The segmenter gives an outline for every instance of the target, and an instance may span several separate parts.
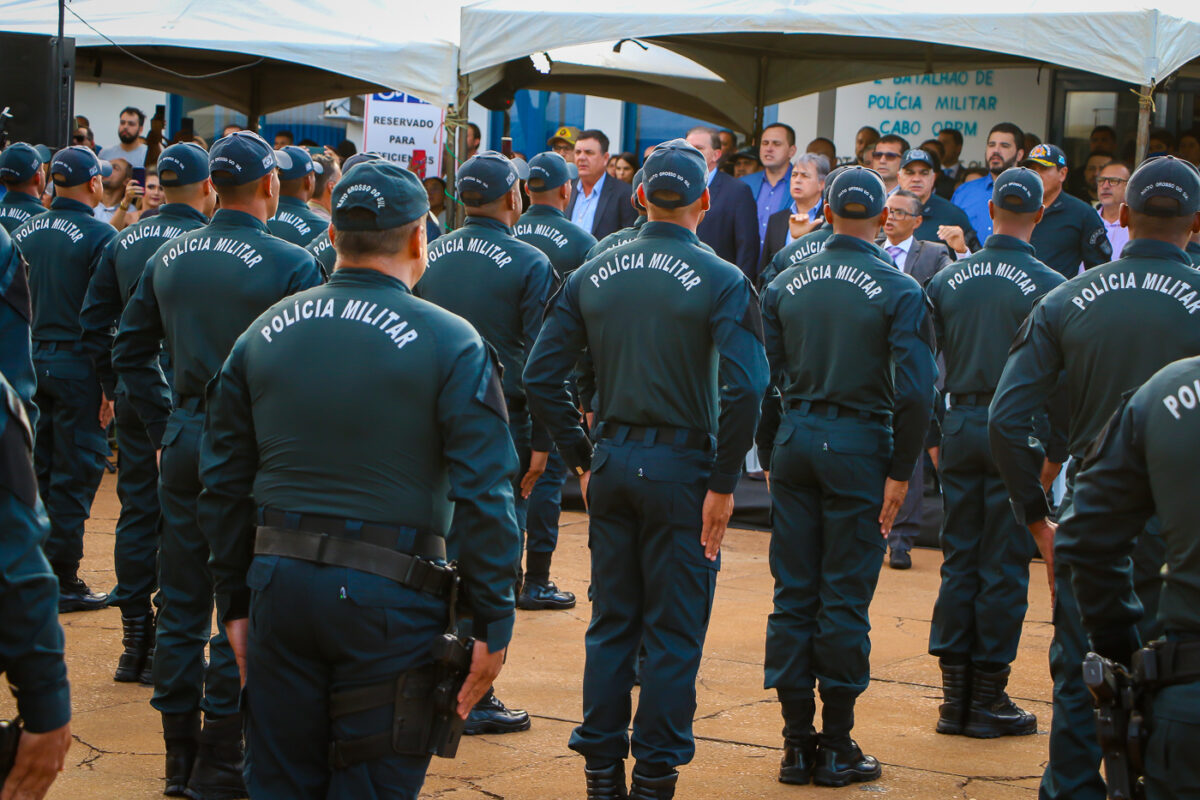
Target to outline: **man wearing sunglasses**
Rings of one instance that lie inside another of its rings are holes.
[[[889,195],[896,190],[899,184],[899,172],[904,153],[910,150],[909,143],[904,138],[894,134],[889,134],[880,138],[870,155],[872,168],[879,174]]]

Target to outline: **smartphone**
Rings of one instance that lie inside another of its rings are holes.
[[[156,110],[154,115],[154,119],[161,120],[165,120],[166,106],[164,105],[160,104],[156,106]]]
[[[426,176],[426,151],[422,149],[417,149],[413,151],[410,160],[410,168],[422,181]]]
[[[186,117],[181,118],[180,141],[192,141],[194,138],[194,118]]]
[[[134,167],[132,170],[132,179],[144,187],[145,185],[146,171],[144,167]]]
[[[511,137],[501,137],[501,153],[505,156],[511,158],[513,155],[513,145]]]
[[[323,147],[319,146],[310,146],[306,148],[309,154],[314,156],[319,155],[323,155],[325,151]]]

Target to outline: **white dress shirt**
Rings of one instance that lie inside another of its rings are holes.
[[[905,240],[894,245],[889,242],[885,244],[884,248],[894,260],[898,269],[902,272],[908,272],[905,268],[908,255],[915,241],[915,237],[911,236]]]

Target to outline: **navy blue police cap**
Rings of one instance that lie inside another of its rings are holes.
[[[907,151],[904,155],[900,165],[900,169],[915,163],[920,163],[925,165],[932,169],[936,169],[933,158],[929,152],[921,148],[914,148]]]
[[[992,201],[997,208],[1019,213],[1033,213],[1042,207],[1044,196],[1044,185],[1039,175],[1031,169],[1024,167],[1014,167],[1006,170],[995,179],[992,195]]]
[[[1042,144],[1035,145],[1021,163],[1021,167],[1031,164],[1038,166],[1061,168],[1068,166],[1066,156],[1062,149],[1055,144]]]
[[[340,231],[376,231],[397,228],[424,216],[429,210],[428,194],[419,178],[413,173],[383,159],[371,159],[360,163],[346,172],[334,188],[331,200],[331,217],[334,228]],[[349,214],[355,209],[367,210],[370,214]]]
[[[209,154],[199,145],[193,142],[182,142],[167,147],[158,158],[157,167],[160,184],[165,187],[178,187],[200,183],[209,177]]]
[[[43,145],[33,145],[23,142],[15,142],[4,149],[0,156],[0,180],[18,183],[22,183],[32,178],[42,165],[51,161],[52,155],[48,148]]]
[[[550,191],[556,189],[578,177],[578,172],[574,165],[569,163],[558,153],[551,151],[547,151],[534,156],[528,163],[529,173],[527,181],[530,191],[539,192]]]
[[[822,192],[822,203],[828,203],[829,199],[829,193],[833,183],[834,178],[842,171],[846,169],[849,165],[840,165],[835,167],[827,174]],[[823,213],[820,219],[824,220]]]
[[[360,152],[348,157],[341,165],[343,173],[347,171],[357,164],[362,163],[366,161],[379,159],[383,158],[378,153],[372,152]]]
[[[1127,184],[1125,202],[1132,211],[1150,216],[1167,217],[1189,217],[1200,211],[1200,172],[1189,162],[1170,156],[1160,156],[1146,160],[1132,174]]]
[[[529,173],[528,165],[521,159],[510,159],[498,151],[486,150],[478,153],[460,166],[456,178],[456,186],[459,197],[464,204],[470,206],[482,206],[500,198],[509,192],[518,180],[528,179]]]
[[[281,149],[291,158],[292,163],[290,167],[280,169],[280,178],[284,180],[291,180],[303,178],[310,173],[323,174],[323,168],[319,163],[315,162],[306,148],[293,145],[288,145]]]
[[[837,216],[850,219],[870,219],[881,214],[885,206],[887,194],[883,181],[875,170],[858,165],[852,165],[842,170],[831,183],[829,195],[829,205],[833,213]]]
[[[644,176],[644,169],[638,169],[634,176],[632,184],[633,194],[633,202],[636,207],[644,213],[645,212],[645,208],[640,201],[637,189],[642,184]]]
[[[80,145],[73,145],[57,152],[52,159],[50,171],[55,185],[63,187],[72,187],[88,182],[93,176],[109,177],[112,173],[112,166],[108,161],[100,159],[90,148]]]
[[[707,164],[701,152],[683,139],[676,139],[657,145],[644,163],[642,183],[647,202],[658,207],[671,209],[689,206],[702,196],[707,187]]]
[[[270,144],[256,133],[249,131],[236,131],[218,140],[209,152],[210,173],[216,185],[242,185],[262,177],[277,169],[289,169],[292,165],[291,157],[285,152],[273,150]]]

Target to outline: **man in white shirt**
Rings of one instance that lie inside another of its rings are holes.
[[[1125,201],[1126,186],[1131,174],[1129,167],[1122,162],[1113,160],[1102,166],[1097,175],[1097,192],[1100,216],[1104,224],[1107,237],[1111,245],[1113,258],[1119,258],[1123,248],[1129,240],[1129,229],[1122,226],[1119,219],[1120,208]]]
[[[116,159],[124,159],[132,168],[144,168],[146,159],[147,146],[140,136],[145,120],[145,114],[137,108],[127,107],[120,112],[118,130],[119,144],[101,149],[100,158],[111,162]]]
[[[129,203],[125,201],[126,189],[132,175],[130,164],[122,158],[117,157],[111,160],[112,170],[110,175],[102,179],[103,191],[102,198],[93,211],[94,216],[101,221],[110,223],[123,202],[128,209]]]

